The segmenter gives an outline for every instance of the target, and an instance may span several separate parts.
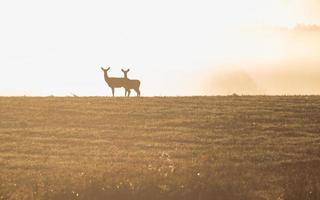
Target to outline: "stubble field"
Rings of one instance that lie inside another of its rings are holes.
[[[34,199],[41,200],[88,199],[92,200],[111,199],[217,199],[225,200],[294,199],[320,199],[320,96],[226,96],[224,97],[151,97],[129,98],[78,97],[0,97],[0,199],[30,200]]]

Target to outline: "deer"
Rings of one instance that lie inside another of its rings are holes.
[[[125,85],[125,96],[128,96],[129,98],[131,91],[131,89],[134,89],[137,94],[137,96],[140,96],[140,83],[142,83],[138,80],[129,79],[127,75],[130,70],[130,69],[125,70],[123,69],[120,70],[124,73]]]

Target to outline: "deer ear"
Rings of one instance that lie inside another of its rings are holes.
[[[121,70],[122,72],[126,72],[122,69]]]
[[[128,68],[126,72],[129,72],[131,70],[129,69]]]
[[[106,71],[110,70],[110,68],[109,66],[106,70],[108,70]]]
[[[104,72],[104,68],[102,67],[101,68]]]

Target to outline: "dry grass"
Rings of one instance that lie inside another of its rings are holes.
[[[293,199],[303,193],[319,193],[320,175],[320,96],[272,97],[264,96],[256,97],[230,96],[226,97],[129,98],[104,98],[100,97],[80,98],[30,98],[26,97],[8,98],[0,98],[0,199],[54,199],[58,200],[69,199],[201,199],[241,200],[258,199]],[[305,188],[296,195],[297,188]]]

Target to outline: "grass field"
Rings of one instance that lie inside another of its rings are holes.
[[[44,98],[18,97],[0,97],[0,199],[30,200],[35,199],[43,200],[86,199],[94,200],[109,199],[219,199],[223,200],[296,199],[320,199],[320,97],[316,96],[272,96],[228,96],[224,97],[155,97],[135,98],[71,97],[67,98],[49,97]]]

